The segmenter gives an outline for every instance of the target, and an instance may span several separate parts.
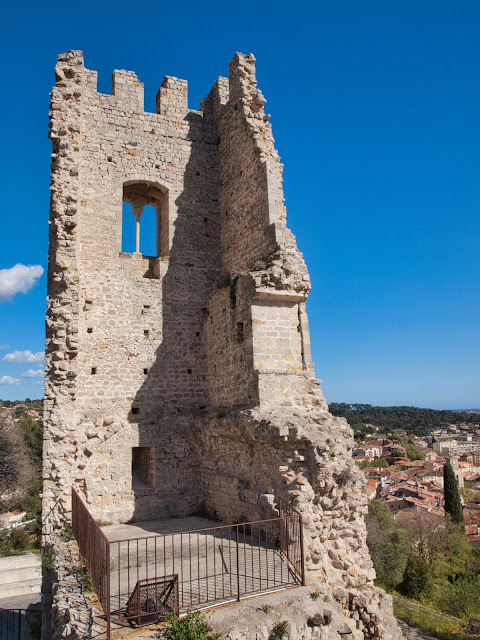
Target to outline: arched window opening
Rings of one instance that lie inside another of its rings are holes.
[[[137,218],[134,213],[132,205],[127,202],[123,202],[122,217],[122,252],[130,253],[139,252],[146,256],[155,257],[159,254],[157,246],[157,210],[151,205],[144,205],[143,210],[139,217],[139,223],[137,227]],[[138,252],[136,245],[137,235],[138,233]]]
[[[149,257],[167,257],[169,253],[168,214],[168,205],[167,190],[155,184],[147,182],[133,182],[124,182],[123,191],[122,231],[121,250],[128,253],[139,253]]]
[[[141,234],[140,237],[140,252],[145,255],[150,256],[158,256],[160,252],[157,247],[157,213],[155,209],[152,205],[145,205],[143,208],[143,212],[141,216],[140,225]]]
[[[122,213],[122,237],[121,252],[134,253],[135,251],[135,230],[136,220],[132,213],[132,206],[127,202],[123,202]]]

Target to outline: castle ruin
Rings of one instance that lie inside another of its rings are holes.
[[[314,374],[305,304],[310,286],[306,265],[286,222],[282,185],[282,165],[276,151],[263,96],[256,84],[254,56],[237,53],[230,62],[228,78],[219,77],[197,111],[188,107],[187,81],[166,75],[157,94],[155,114],[143,111],[143,85],[132,71],[114,70],[111,95],[97,93],[97,73],[85,68],[80,50],[59,55],[51,106],[52,169],[47,323],[44,468],[44,533],[48,540],[71,510],[71,486],[77,488],[94,517],[104,521],[123,522],[186,516],[201,511],[228,523],[274,517],[278,495],[303,513],[306,572],[354,618],[356,597],[373,604],[376,612],[368,620],[356,617],[355,637],[399,638],[388,600],[372,586],[375,575],[366,544],[364,479],[351,457],[353,434],[345,420],[331,416]],[[134,252],[122,251],[122,203],[131,206],[135,232]],[[155,253],[142,254],[142,223],[147,212],[154,217]]]

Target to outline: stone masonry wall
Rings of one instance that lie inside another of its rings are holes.
[[[208,349],[208,367],[209,401],[211,406],[220,408],[233,407],[254,406],[258,404],[258,375],[252,366],[253,350],[251,303],[252,289],[252,280],[247,276],[234,277],[232,281],[228,275],[220,283],[209,299],[209,314],[206,326],[206,333]]]
[[[89,640],[97,637],[104,632],[104,626],[100,624],[100,616],[101,612],[97,599],[94,594],[88,593],[85,582],[80,575],[78,561],[79,549],[74,541],[67,542],[61,537],[55,537],[55,552],[50,555],[53,567],[44,572],[42,592],[42,609],[43,613],[42,640]]]
[[[83,486],[91,507],[109,505],[111,520],[124,520],[141,516],[146,491],[132,489],[131,446],[152,446],[158,442],[158,424],[152,430],[152,420],[165,404],[175,407],[206,405],[207,399],[206,366],[203,339],[207,293],[219,274],[218,180],[216,127],[211,116],[188,110],[185,82],[166,77],[157,100],[158,114],[143,112],[143,86],[132,72],[115,71],[112,81],[113,96],[96,93],[96,74],[84,68],[81,52],[70,52],[59,57],[56,85],[53,92],[51,138],[58,153],[52,166],[52,225],[49,279],[49,309],[47,317],[47,384],[46,389],[45,508],[59,497],[68,502],[71,482]],[[122,201],[125,183],[137,186],[142,195],[153,188],[162,193],[162,243],[165,253],[155,265],[155,258],[121,252]],[[157,463],[158,474],[167,471],[160,451]],[[177,484],[180,492],[191,482],[184,476]],[[142,515],[152,514],[150,506]]]
[[[222,250],[222,270],[224,278],[241,276],[238,282],[243,285],[234,294],[233,316],[238,317],[241,309],[243,330],[250,357],[246,358],[238,342],[238,330],[229,322],[222,324],[210,314],[215,339],[208,345],[209,367],[210,403],[226,406],[255,406],[256,402],[273,398],[285,405],[291,405],[293,396],[311,393],[314,376],[309,349],[308,327],[304,307],[310,283],[305,264],[291,232],[286,226],[286,213],[283,201],[282,168],[274,143],[268,115],[264,111],[265,100],[256,83],[254,56],[236,53],[229,66],[229,79],[219,78],[212,89],[213,107],[219,135],[220,215]],[[209,310],[214,309],[217,296],[210,299]],[[219,343],[228,345],[219,358]],[[219,385],[223,386],[224,392],[217,396]],[[251,383],[256,387],[256,393],[252,394]]]
[[[213,90],[215,115],[218,122],[220,166],[220,209],[222,232],[222,267],[224,272],[249,271],[256,261],[268,259],[278,247],[292,246],[296,249],[294,237],[286,227],[286,213],[283,201],[282,178],[282,166],[275,148],[268,115],[264,113],[265,99],[257,86],[255,74],[255,57],[251,54],[245,55],[237,53],[230,63],[228,83],[224,78],[218,80]]]
[[[310,285],[306,264],[286,223],[281,166],[264,106],[265,100],[256,86],[254,56],[237,53],[230,63],[228,79],[220,77],[198,110],[188,109],[187,81],[167,76],[160,85],[154,114],[143,110],[143,86],[132,71],[114,71],[111,96],[97,93],[95,72],[85,69],[81,51],[59,55],[51,106],[52,172],[47,318],[44,468],[45,541],[50,540],[70,511],[71,486],[77,487],[95,518],[112,522],[185,516],[204,509],[227,523],[276,517],[278,497],[283,497],[303,513],[306,572],[327,597],[335,599],[354,626],[354,638],[400,638],[388,601],[373,586],[374,572],[366,544],[364,479],[351,458],[352,432],[346,421],[331,416],[314,374],[305,304]],[[122,252],[122,202],[128,202],[140,223],[140,251]],[[141,213],[145,204],[155,207],[157,255],[141,254]]]

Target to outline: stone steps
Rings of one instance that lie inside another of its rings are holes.
[[[41,560],[39,554],[26,554],[18,556],[12,556],[4,558],[0,558],[0,598],[8,598],[31,593],[40,593],[41,581]]]

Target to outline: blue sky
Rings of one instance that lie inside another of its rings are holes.
[[[50,143],[47,139],[48,94],[54,81],[53,69],[57,54],[68,49],[83,49],[87,66],[99,71],[99,90],[110,93],[110,76],[114,68],[133,69],[145,84],[146,109],[153,111],[156,92],[165,74],[188,79],[190,106],[195,109],[218,75],[226,75],[228,62],[236,50],[256,54],[259,85],[266,97],[276,143],[285,166],[285,187],[288,221],[307,260],[313,285],[309,306],[314,361],[328,402],[364,402],[382,405],[403,404],[441,408],[480,408],[480,123],[480,3],[476,0],[352,0],[234,3],[216,1],[171,3],[84,0],[81,5],[55,1],[10,3],[2,11],[0,47],[3,83],[2,100],[2,214],[0,218],[0,269],[11,269],[15,264],[46,266]],[[44,344],[45,274],[38,278],[38,271],[0,273],[0,398],[40,397],[42,388],[38,372]],[[28,277],[37,283],[26,292],[10,296],[6,275],[23,284]]]

